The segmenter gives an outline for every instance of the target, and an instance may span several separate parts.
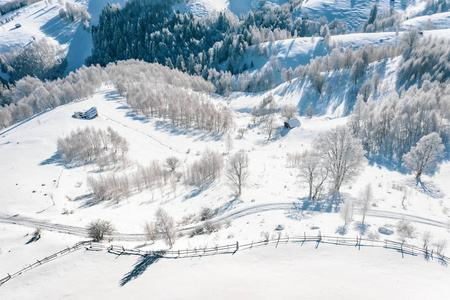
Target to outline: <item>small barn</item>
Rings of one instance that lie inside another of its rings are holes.
[[[292,128],[300,127],[301,124],[299,120],[295,118],[288,120],[284,122],[284,126],[289,129],[294,129]]]
[[[74,114],[75,118],[82,119],[92,119],[98,116],[98,112],[96,107],[93,107],[83,112],[75,112]]]
[[[15,28],[20,28],[22,25],[20,23],[16,23],[18,24],[15,24]]]

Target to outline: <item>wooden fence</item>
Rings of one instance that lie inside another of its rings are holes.
[[[67,248],[44,258],[35,262],[12,274],[7,273],[9,275],[5,277],[0,279],[0,286],[11,279],[16,277],[25,272],[35,268],[41,265],[54,260],[67,254],[68,254],[85,247],[86,245],[90,245],[91,242],[87,241],[89,242],[80,242],[71,247],[67,247]]]
[[[201,247],[188,249],[172,250],[152,250],[128,249],[122,246],[113,245],[107,246],[97,243],[91,243],[89,247],[94,250],[106,249],[109,253],[148,256],[158,256],[162,258],[186,258],[208,256],[224,254],[233,254],[241,250],[246,250],[263,246],[273,246],[277,247],[289,243],[294,244],[315,243],[316,249],[322,243],[327,244],[331,244],[343,246],[350,246],[358,248],[359,250],[363,247],[370,247],[383,248],[397,251],[403,256],[408,255],[416,256],[420,255],[426,258],[438,259],[446,265],[450,260],[450,258],[439,252],[434,249],[424,248],[400,242],[388,240],[383,241],[366,239],[357,236],[353,238],[334,236],[322,236],[320,233],[316,236],[305,236],[287,237],[253,242],[245,244],[240,244],[237,242],[232,244],[210,247]]]
[[[277,247],[288,243],[295,244],[314,243],[317,249],[321,243],[355,247],[359,250],[363,247],[372,247],[383,248],[397,251],[403,255],[422,256],[426,258],[436,259],[446,266],[450,260],[450,258],[439,252],[434,249],[423,248],[401,242],[386,240],[382,241],[365,239],[361,237],[352,238],[335,236],[322,236],[320,233],[316,236],[307,236],[305,233],[303,236],[279,238],[242,244],[238,242],[232,244],[210,247],[203,247],[187,249],[173,250],[150,250],[128,249],[123,246],[115,245],[108,246],[103,244],[88,241],[78,243],[72,247],[68,247],[63,250],[36,262],[28,266],[17,272],[0,279],[0,286],[11,279],[23,273],[43,264],[70,253],[83,248],[87,250],[105,250],[111,253],[122,255],[156,256],[169,259],[187,258],[228,254],[233,254],[239,251],[265,246],[273,246]]]

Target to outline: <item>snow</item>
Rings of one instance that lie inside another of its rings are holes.
[[[161,240],[154,245],[144,243],[142,235],[144,222],[153,220],[156,209],[161,206],[178,221],[190,214],[197,214],[202,207],[218,208],[220,214],[215,218],[226,223],[220,231],[190,238],[186,235],[178,239],[173,248],[180,249],[259,240],[264,231],[276,237],[275,229],[281,224],[283,235],[323,234],[353,237],[375,232],[382,228],[395,231],[388,239],[401,240],[395,225],[403,219],[411,221],[416,230],[415,236],[407,239],[408,243],[422,246],[421,235],[428,230],[433,233],[433,242],[449,238],[450,210],[450,162],[444,161],[435,177],[423,176],[426,189],[417,185],[413,177],[370,162],[355,181],[342,187],[342,197],[353,199],[357,204],[359,192],[370,182],[376,199],[366,217],[367,231],[361,231],[362,212],[357,208],[349,226],[344,227],[335,202],[325,199],[317,203],[307,200],[307,187],[299,178],[299,169],[287,165],[287,154],[308,150],[317,134],[344,123],[352,103],[345,97],[354,84],[348,84],[348,69],[327,74],[327,86],[334,91],[331,97],[318,96],[308,82],[295,79],[270,91],[258,93],[232,93],[228,99],[213,95],[211,101],[227,102],[234,111],[236,128],[247,128],[243,138],[232,132],[233,152],[243,149],[250,157],[250,178],[240,198],[233,197],[224,177],[203,189],[180,185],[175,194],[170,188],[133,194],[129,199],[92,204],[86,181],[88,176],[98,176],[101,172],[93,165],[67,168],[56,154],[57,139],[80,127],[112,128],[127,139],[130,145],[131,164],[123,170],[115,170],[116,174],[135,172],[138,164],[145,165],[156,159],[161,163],[169,156],[178,156],[185,165],[197,160],[205,149],[217,150],[226,160],[229,155],[224,136],[177,128],[159,119],[147,119],[133,112],[112,86],[105,85],[92,97],[46,111],[0,132],[0,170],[2,181],[0,188],[0,277],[86,238],[84,229],[89,222],[98,218],[111,220],[120,234],[114,243],[148,249],[163,249],[167,247]],[[1,287],[2,299],[48,298],[91,299],[97,298],[118,299],[152,296],[157,299],[192,298],[250,298],[263,299],[286,298],[345,299],[441,299],[450,294],[448,269],[438,263],[384,249],[344,247],[304,245],[283,245],[276,249],[267,247],[238,252],[234,255],[159,261],[145,269],[140,276],[121,287],[119,282],[139,263],[139,257],[81,250],[14,278]],[[44,36],[66,48],[69,64],[68,71],[78,68],[89,54],[92,46],[89,33],[78,23],[69,23],[59,18],[59,4],[47,5],[42,1],[13,12],[15,18],[0,29],[0,54],[14,47],[23,47],[33,40]],[[252,123],[251,110],[270,94],[279,105],[294,104],[302,114],[312,102],[317,115],[310,118],[300,117],[301,127],[290,131],[283,128],[283,120],[279,119],[276,133],[270,141],[261,125]],[[374,1],[308,0],[303,5],[312,17],[345,18],[354,30],[364,22]],[[321,38],[295,38],[266,44],[269,49],[275,48],[281,69],[305,65],[314,57],[327,54]],[[254,0],[199,0],[175,6],[182,11],[190,11],[200,16],[227,9],[238,15],[249,11]],[[381,45],[398,43],[396,32],[354,33],[332,37],[332,41],[342,41],[343,45],[357,48],[367,44]],[[412,26],[422,28],[430,18],[437,30],[424,31],[424,36],[450,37],[449,12],[412,18],[403,22],[403,29]],[[364,82],[377,70],[381,70],[380,97],[395,89],[395,78],[400,58],[370,65]],[[256,47],[249,47],[244,60],[259,70],[269,64],[269,58],[257,55]],[[76,3],[86,4],[94,25],[106,1],[84,1]],[[74,111],[83,111],[96,106],[100,115],[91,121],[72,118]],[[424,0],[403,8],[409,16],[423,7]],[[29,243],[34,229],[45,226],[41,240]],[[389,6],[389,1],[379,1],[381,11]],[[280,5],[287,1],[268,1],[272,5]],[[13,28],[16,23],[23,25],[18,29]]]
[[[51,6],[47,1],[41,1],[17,10],[0,17],[2,20],[10,16],[14,16],[13,20],[3,25],[0,31],[0,53],[8,52],[12,49],[21,48],[25,47],[35,40],[46,38],[51,42],[61,46],[66,51],[68,63],[67,72],[74,71],[83,65],[87,57],[91,54],[92,46],[92,38],[89,32],[84,28],[80,22],[71,22],[61,19],[59,15],[59,11],[61,7],[56,0]],[[67,1],[74,2],[81,5],[87,6],[87,10],[91,16],[91,25],[97,25],[99,17],[103,7],[110,1],[104,0],[97,0],[93,1],[85,0]],[[124,6],[125,0],[111,1]],[[18,22],[22,25],[19,29],[14,27]]]
[[[194,0],[187,3],[183,3],[174,5],[174,10],[179,10],[181,13],[190,12],[199,17],[207,16],[215,12],[219,12],[224,10],[228,10],[237,16],[240,16],[241,14],[245,15],[251,10],[254,5],[257,5],[258,0]],[[270,0],[265,2],[268,5],[274,6],[278,6],[283,4],[289,2],[289,0]]]
[[[8,299],[27,299],[31,294],[36,298],[41,298],[90,299],[106,298],[115,299],[151,297],[158,299],[288,299],[297,298],[320,299],[412,299],[443,299],[450,293],[448,269],[435,261],[427,261],[420,257],[402,256],[398,252],[376,248],[366,248],[344,247],[322,244],[316,249],[314,244],[288,244],[275,247],[264,247],[240,251],[232,255],[224,255],[187,259],[162,259],[147,263],[140,257],[123,255],[119,256],[102,252],[80,250],[21,275],[2,286],[2,296]]]

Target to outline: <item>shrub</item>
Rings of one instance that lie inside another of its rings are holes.
[[[88,234],[88,236],[93,239],[94,242],[99,242],[103,240],[106,234],[107,235],[111,235],[114,231],[115,229],[111,222],[106,220],[102,220],[98,219],[99,220],[93,221],[87,226]]]

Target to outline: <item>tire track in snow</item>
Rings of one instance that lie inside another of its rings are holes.
[[[0,223],[20,225],[33,228],[39,227],[43,230],[79,236],[84,238],[88,237],[87,229],[83,227],[53,223],[49,221],[35,219],[18,215],[8,216],[0,214]],[[298,203],[292,202],[287,203],[270,203],[254,205],[235,210],[212,219],[210,221],[220,222],[242,218],[250,215],[268,211],[285,210],[293,209]],[[378,218],[384,218],[396,220],[408,220],[412,222],[447,229],[450,225],[444,222],[418,216],[402,213],[379,210],[371,210],[366,213],[366,216]],[[115,240],[124,241],[146,241],[146,235],[138,233],[125,233],[115,232],[112,236]],[[178,231],[186,231],[191,230],[202,224],[198,223],[192,225],[186,226],[178,229]],[[362,215],[362,210],[355,210],[357,214]]]
[[[105,119],[116,123],[126,128],[134,131],[151,139],[162,146],[180,154],[183,154],[183,152],[182,152],[177,149],[175,149],[167,144],[163,143],[161,140],[157,139],[154,137],[137,129],[131,127],[119,121],[113,119],[107,116],[103,115],[102,115]]]

